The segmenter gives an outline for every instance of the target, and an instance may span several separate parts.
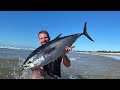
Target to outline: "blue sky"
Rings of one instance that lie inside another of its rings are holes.
[[[55,38],[58,34],[62,33],[62,36],[64,36],[78,33],[82,33],[84,24],[87,20],[87,30],[88,34],[92,37],[95,42],[92,42],[89,40],[84,36],[82,36],[79,38],[77,40],[73,45],[77,47],[74,48],[74,50],[88,50],[92,51],[101,50],[120,51],[120,11],[0,11],[0,45],[5,45],[19,47],[32,48],[36,48],[41,45],[40,44],[38,41],[38,32],[43,29],[47,30],[49,33],[51,37],[51,40]]]

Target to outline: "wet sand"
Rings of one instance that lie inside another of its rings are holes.
[[[79,52],[79,56],[76,52],[77,57],[76,55],[76,60],[71,60],[71,66],[67,68],[62,64],[62,73],[66,74],[67,75],[72,75],[73,77],[73,74],[76,80],[76,78],[81,79],[120,79],[120,60],[118,60],[108,57],[95,55],[81,54]]]

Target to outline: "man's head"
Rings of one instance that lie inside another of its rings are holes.
[[[49,33],[47,31],[43,30],[38,33],[39,41],[42,45],[47,43],[48,41],[49,43],[50,38]]]

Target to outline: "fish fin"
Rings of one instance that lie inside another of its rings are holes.
[[[52,52],[55,48],[55,47],[48,49],[43,53],[43,57],[44,57]]]
[[[84,28],[83,34],[90,40],[94,42],[94,41],[88,34],[86,29],[86,25],[87,21],[86,23],[85,21]]]
[[[63,34],[59,34],[55,39],[61,38],[59,37]]]
[[[75,46],[70,47],[73,48],[75,48]]]

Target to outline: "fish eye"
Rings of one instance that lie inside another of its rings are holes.
[[[28,64],[33,62],[29,61]]]

